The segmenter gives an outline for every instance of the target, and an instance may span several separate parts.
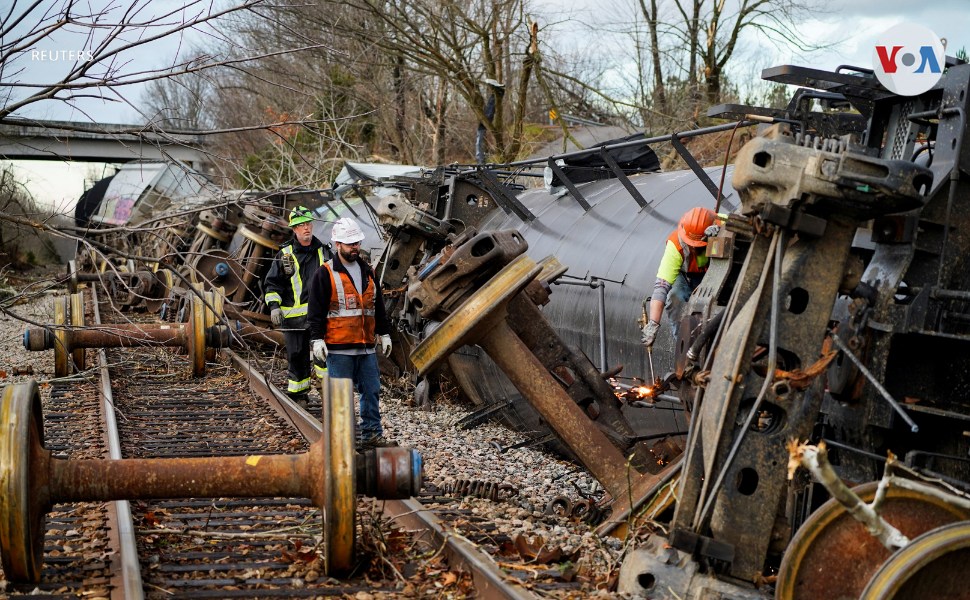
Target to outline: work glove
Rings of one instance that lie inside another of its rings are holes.
[[[386,334],[379,336],[379,338],[382,351],[385,356],[389,356],[391,352],[392,348],[392,342],[390,336]]]
[[[276,328],[281,328],[283,323],[283,314],[281,309],[278,304],[273,304],[271,309],[270,316],[271,321],[272,325]]]
[[[315,361],[322,364],[326,363],[328,352],[325,342],[321,339],[316,339],[311,341],[312,355]]]
[[[284,274],[288,276],[292,276],[294,272],[294,258],[291,254],[287,253],[283,253],[281,257],[281,264]]]
[[[716,224],[709,225],[704,231],[704,235],[708,237],[716,237],[720,230],[720,226]]]
[[[642,334],[641,341],[647,348],[651,348],[654,343],[660,325],[657,321],[649,320],[647,324],[642,329]]]

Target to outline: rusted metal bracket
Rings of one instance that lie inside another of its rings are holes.
[[[539,265],[523,254],[503,266],[501,261],[478,260],[474,265],[467,264],[481,253],[464,249],[471,246],[495,248],[505,245],[498,239],[488,242],[488,237],[509,232],[497,232],[477,235],[440,260],[442,264],[409,290],[409,297],[420,302],[429,315],[443,317],[440,326],[414,349],[410,357],[421,375],[426,373],[462,346],[476,344],[486,352],[549,426],[612,496],[616,514],[628,512],[647,499],[672,466],[659,466],[646,440],[639,440],[620,409],[618,400],[600,373],[582,353],[567,346],[560,340],[537,307],[547,293],[541,282],[543,272],[562,272],[545,261]],[[459,278],[452,276],[473,266],[479,268]],[[464,285],[462,280],[475,281],[475,286]],[[423,292],[416,286],[427,286]]]
[[[798,145],[786,126],[778,125],[746,145],[738,155],[732,186],[740,193],[745,215],[758,215],[775,228],[771,239],[756,235],[738,277],[736,307],[727,314],[704,397],[697,411],[696,426],[692,428],[672,531],[685,530],[689,535],[671,536],[671,544],[691,553],[696,549],[677,545],[697,533],[734,549],[726,573],[741,580],[762,572],[777,518],[777,508],[787,492],[785,439],[803,439],[811,432],[822,401],[825,383],[818,378],[804,389],[774,375],[781,364],[788,370],[809,368],[820,355],[833,304],[842,283],[856,226],[876,216],[920,207],[930,171],[907,161],[883,160],[847,151],[833,151]],[[806,232],[803,212],[820,222]]]

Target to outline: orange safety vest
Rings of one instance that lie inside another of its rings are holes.
[[[331,281],[331,293],[325,338],[327,345],[336,349],[361,346],[366,347],[373,346],[375,342],[375,294],[376,286],[370,273],[366,273],[362,270],[364,290],[363,294],[357,291],[349,274],[344,271],[334,271],[332,260],[326,262]]]
[[[706,272],[710,262],[706,260],[703,265],[698,265],[698,256],[697,252],[692,252],[690,246],[686,246],[681,243],[678,230],[674,230],[668,237],[668,241],[672,243],[683,259],[684,263],[681,268],[682,271],[693,274]]]

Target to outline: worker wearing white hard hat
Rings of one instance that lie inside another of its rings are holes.
[[[390,325],[382,298],[382,291],[371,266],[360,257],[360,246],[365,236],[358,223],[350,217],[337,219],[332,228],[332,240],[337,252],[337,257],[327,262],[324,268],[319,269],[311,281],[308,314],[312,356],[321,364],[325,361],[331,378],[351,378],[360,394],[360,447],[364,449],[392,445],[383,435],[379,405],[380,381],[375,341],[379,341],[382,352],[388,356],[391,351]]]

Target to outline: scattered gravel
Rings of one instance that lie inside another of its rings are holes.
[[[50,352],[40,353],[27,351],[23,345],[23,334],[27,327],[46,325],[52,323],[54,314],[53,298],[66,294],[65,288],[51,288],[55,276],[53,272],[45,270],[36,270],[24,276],[7,275],[7,282],[16,290],[17,294],[0,302],[0,367],[0,384],[4,385],[34,379],[41,382],[49,380],[54,374],[54,362]]]
[[[6,274],[6,282],[15,293],[0,300],[0,386],[37,380],[44,413],[55,412],[85,415],[79,418],[45,420],[45,433],[58,440],[70,440],[64,445],[49,446],[56,455],[66,454],[83,459],[100,458],[104,452],[102,437],[89,434],[99,430],[99,419],[96,412],[97,396],[74,392],[71,387],[61,390],[56,398],[51,398],[52,386],[48,384],[54,376],[53,352],[30,352],[23,347],[23,334],[27,327],[48,325],[54,321],[54,298],[67,294],[64,287],[52,287],[58,275],[53,269],[38,269],[21,276]],[[41,587],[68,595],[83,588],[84,595],[92,598],[105,597],[109,592],[104,584],[109,574],[104,561],[96,559],[89,560],[82,579],[77,576],[76,561],[81,557],[102,556],[110,543],[106,524],[107,512],[103,503],[57,504],[47,515],[47,528],[58,533],[45,540],[45,553],[49,561],[45,569],[45,579],[33,593],[28,585],[18,589],[23,594],[42,593]],[[10,589],[0,569],[0,596],[17,595],[16,589]],[[75,385],[86,386],[88,382],[76,381]]]
[[[442,395],[435,399],[429,411],[413,407],[412,388],[405,380],[386,381],[380,398],[386,437],[421,451],[425,465],[425,478],[428,489],[446,494],[460,481],[471,481],[503,487],[499,501],[468,496],[461,499],[460,507],[494,525],[497,532],[514,539],[520,538],[548,549],[559,549],[572,567],[590,581],[590,596],[598,589],[609,588],[624,552],[621,540],[596,536],[590,525],[577,518],[548,514],[547,507],[552,500],[562,497],[572,502],[602,496],[602,488],[583,468],[541,450],[530,448],[503,449],[524,440],[522,435],[497,424],[486,423],[469,430],[460,430],[454,425],[472,409],[457,405]],[[53,377],[53,360],[50,352],[32,353],[23,349],[22,338],[25,327],[52,323],[53,319],[53,298],[67,293],[63,287],[49,288],[57,274],[50,272],[31,273],[29,279],[7,278],[20,295],[2,302],[0,317],[0,384],[23,381],[32,378],[43,383]],[[42,386],[42,393],[47,394],[50,387]],[[551,564],[544,568],[556,568],[561,565]]]
[[[597,536],[590,525],[577,518],[550,514],[547,508],[551,500],[564,498],[572,502],[603,495],[602,487],[582,468],[539,449],[523,448],[500,450],[523,440],[522,435],[495,423],[487,423],[470,430],[460,430],[453,425],[472,409],[437,398],[430,411],[413,407],[409,386],[396,384],[382,389],[381,408],[386,437],[421,451],[425,465],[425,481],[427,489],[446,491],[460,479],[510,485],[516,492],[510,499],[496,501],[468,496],[463,498],[461,507],[495,524],[497,531],[514,539],[521,536],[533,546],[543,546],[547,551],[561,550],[562,557],[571,557],[574,567],[591,579],[591,583],[605,585],[618,568],[624,549],[623,541],[615,538]],[[550,564],[545,568],[557,568],[559,564]]]

